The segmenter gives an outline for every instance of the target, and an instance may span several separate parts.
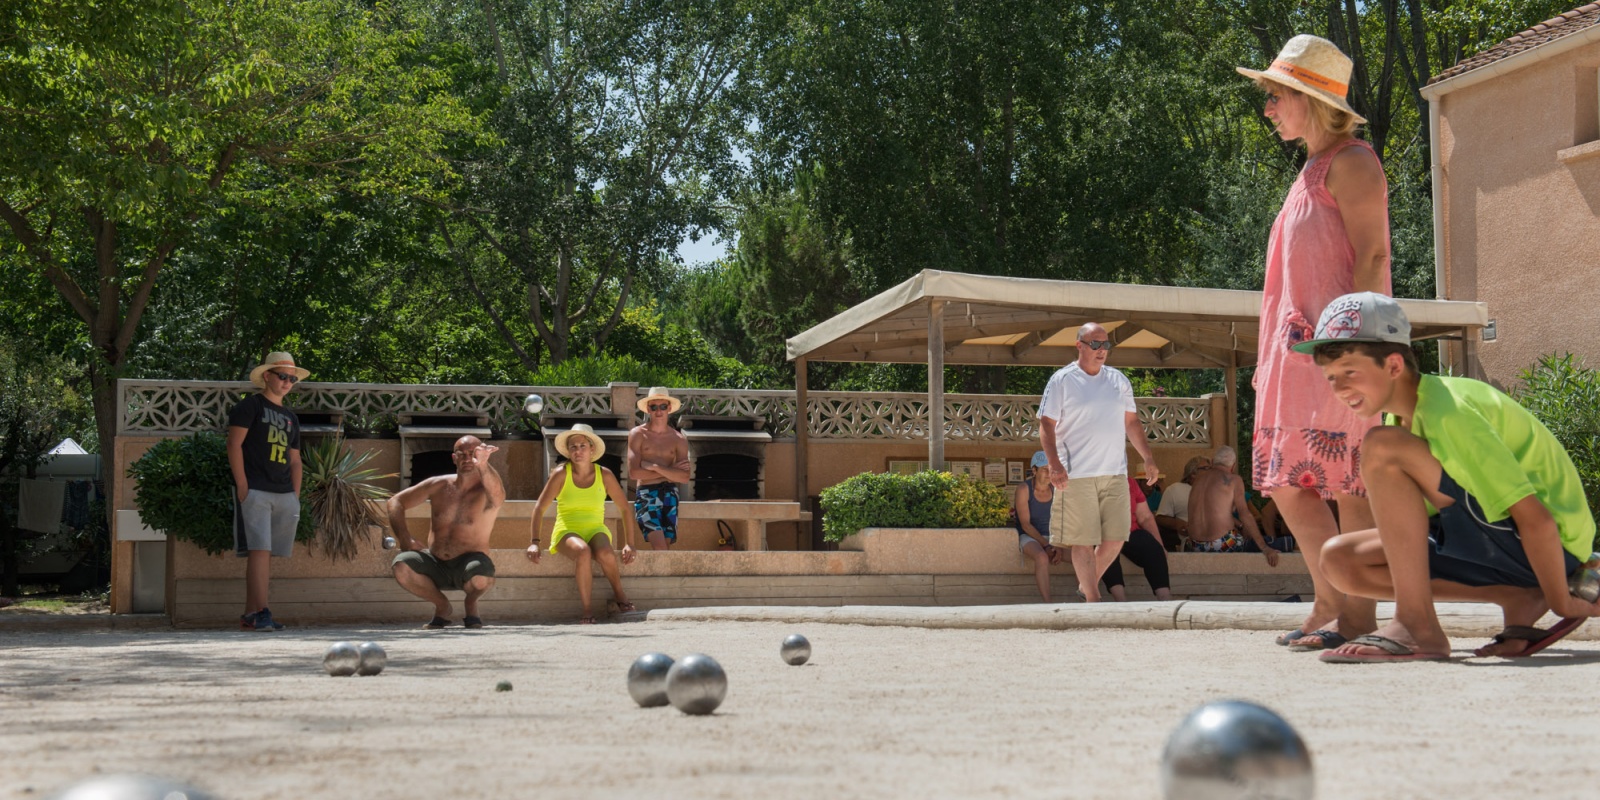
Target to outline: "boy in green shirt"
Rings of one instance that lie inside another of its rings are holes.
[[[1322,661],[1346,663],[1449,659],[1452,650],[1435,611],[1434,600],[1489,602],[1502,606],[1506,629],[1475,653],[1480,656],[1529,656],[1545,648],[1600,613],[1600,605],[1569,594],[1568,581],[1592,555],[1596,529],[1574,464],[1546,427],[1513,400],[1490,385],[1470,379],[1420,375],[1410,344],[1410,325],[1396,301],[1370,292],[1336,298],[1322,314],[1314,339],[1293,346],[1296,351],[1313,354],[1337,397],[1360,415],[1388,414],[1389,425],[1371,430],[1360,445],[1361,470],[1378,528],[1346,534],[1331,540],[1322,553],[1322,565],[1336,588],[1355,595],[1395,601],[1395,618],[1377,631],[1322,654]],[[1533,625],[1550,610],[1563,619],[1547,630]]]

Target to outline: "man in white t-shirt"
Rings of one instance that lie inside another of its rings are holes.
[[[1117,369],[1105,365],[1112,344],[1104,327],[1090,322],[1078,331],[1078,359],[1055,373],[1047,384],[1040,406],[1041,442],[1050,464],[1052,483],[1058,492],[1052,506],[1050,530],[1052,545],[1068,548],[1081,592],[1088,603],[1100,601],[1099,580],[1106,568],[1116,560],[1130,532],[1128,468],[1124,439],[1130,442],[1146,463],[1147,481],[1155,482],[1160,476],[1135,407],[1130,381]]]

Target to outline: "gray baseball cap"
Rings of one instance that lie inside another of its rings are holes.
[[[1291,350],[1310,355],[1319,344],[1343,342],[1366,342],[1410,344],[1410,323],[1397,302],[1392,298],[1372,292],[1360,292],[1341,296],[1332,301],[1322,313],[1312,339],[1293,345]]]

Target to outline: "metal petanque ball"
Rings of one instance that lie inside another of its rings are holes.
[[[630,666],[627,676],[628,691],[633,700],[641,707],[654,707],[667,705],[669,701],[666,688],[666,677],[674,662],[672,658],[662,653],[652,652],[641,656]]]
[[[541,396],[537,394],[530,394],[525,398],[524,405],[524,412],[530,416],[539,414],[543,407],[544,402]]]
[[[791,665],[803,665],[808,661],[811,654],[811,645],[804,635],[796,634],[791,634],[783,640],[780,650],[780,655],[785,662]]]
[[[1592,568],[1583,568],[1574,573],[1569,580],[1569,587],[1570,593],[1587,602],[1595,602],[1600,599],[1600,572]]]
[[[335,643],[328,648],[323,661],[324,668],[331,676],[347,676],[354,675],[360,666],[361,656],[357,646],[351,643],[342,641]]]
[[[707,654],[690,654],[675,662],[668,671],[665,682],[667,697],[673,706],[684,713],[694,715],[704,715],[712,713],[722,702],[727,692],[727,677],[721,665]]]
[[[369,641],[358,646],[359,663],[356,671],[358,675],[367,676],[377,675],[383,671],[387,663],[387,653],[378,643]]]
[[[75,784],[50,797],[54,800],[211,800],[212,796],[198,789],[168,779],[143,775],[110,775],[88,779]]]
[[[397,542],[395,537],[389,536],[382,539],[382,548],[386,550],[391,550],[397,548]]]
[[[1162,756],[1161,780],[1164,798],[1191,800],[1236,800],[1242,797],[1263,800],[1307,800],[1314,795],[1314,778],[1310,754],[1298,733],[1281,717],[1267,708],[1246,701],[1228,700],[1204,704],[1183,720],[1170,736]]]

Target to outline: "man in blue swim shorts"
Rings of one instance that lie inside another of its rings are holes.
[[[635,514],[639,528],[653,550],[666,550],[676,541],[679,498],[677,484],[691,481],[690,462],[686,436],[669,424],[669,417],[681,408],[681,400],[671,397],[666,387],[655,387],[636,404],[646,415],[646,422],[633,428],[628,437],[628,475],[636,481]]]

